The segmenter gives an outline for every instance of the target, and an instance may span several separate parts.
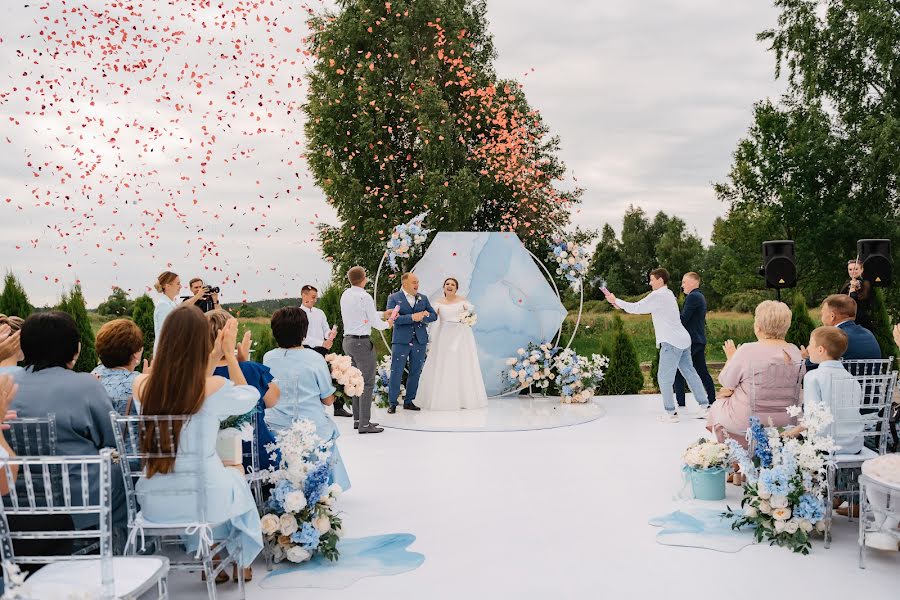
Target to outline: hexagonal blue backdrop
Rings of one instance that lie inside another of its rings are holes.
[[[567,313],[553,289],[538,266],[514,233],[440,232],[435,237],[425,254],[413,269],[420,279],[420,293],[426,294],[433,302],[443,296],[442,285],[447,277],[454,277],[460,282],[460,293],[475,305],[479,320],[474,330],[484,382],[489,396],[501,394],[505,386],[501,373],[506,370],[505,360],[530,342],[553,341]]]

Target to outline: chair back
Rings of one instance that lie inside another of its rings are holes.
[[[13,480],[11,465],[19,465],[19,477],[24,480],[24,495],[20,486],[10,486],[9,494],[0,505],[0,556],[8,582],[10,564],[42,564],[59,561],[96,560],[96,556],[83,554],[59,555],[14,555],[13,540],[73,540],[96,539],[99,544],[102,600],[115,598],[112,554],[112,467],[113,449],[105,449],[97,456],[17,456],[6,459],[0,465],[9,481]],[[9,516],[50,518],[57,515],[96,515],[98,522],[97,528],[30,531],[11,531],[8,522]],[[91,480],[99,480],[100,497],[90,498]],[[81,486],[73,486],[70,481],[75,478],[80,479]],[[42,490],[52,489],[54,493],[38,493]]]
[[[893,371],[894,356],[884,359],[860,359],[840,360],[846,370],[854,376],[873,375],[885,375]]]
[[[750,364],[750,414],[759,418],[763,427],[796,425],[796,419],[788,415],[787,408],[800,405],[802,382],[805,371],[805,362],[778,362],[760,363]]]
[[[4,432],[4,436],[15,453],[20,456],[56,456],[56,419],[54,413],[49,413],[46,417],[34,418],[19,418],[7,420],[5,424],[9,425],[9,429]]]
[[[259,444],[259,421],[265,417],[261,411],[255,411],[253,417],[250,422],[252,426],[252,436],[249,444],[243,444],[243,465],[250,464],[250,467],[245,467],[245,472],[258,509],[261,511],[264,503],[262,488],[262,481],[260,477]]]
[[[872,375],[862,375],[850,378],[832,378],[830,399],[827,399],[834,421],[830,428],[833,438],[836,434],[849,439],[858,439],[865,445],[875,449],[880,455],[886,452],[889,433],[888,423],[891,413],[894,389],[897,381],[897,371],[886,374]]]
[[[205,433],[202,427],[187,430],[193,415],[163,415],[147,416],[141,415],[123,416],[112,410],[109,414],[113,428],[125,486],[129,529],[141,526],[141,506],[145,505],[150,495],[154,496],[154,501],[169,501],[181,506],[188,502],[196,506],[195,523],[203,524],[207,522],[206,476],[204,448],[214,447],[214,440],[210,447],[203,438]],[[168,474],[157,474],[152,478],[147,478],[146,465],[149,459],[171,458],[176,462]],[[155,486],[152,492],[139,492],[139,481],[151,479],[156,477],[167,477],[167,486]],[[146,450],[142,442],[145,438],[153,441],[153,448]],[[181,432],[188,430],[190,438],[181,439]]]

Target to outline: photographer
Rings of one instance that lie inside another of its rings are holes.
[[[863,279],[863,267],[858,259],[852,259],[848,261],[848,272],[850,279],[841,289],[839,293],[844,295],[848,295],[856,301],[857,312],[855,320],[857,324],[871,331],[873,327],[871,312],[874,295],[871,282]]]
[[[192,304],[199,308],[205,313],[218,309],[220,306],[218,295],[219,287],[212,288],[205,285],[202,279],[198,278],[194,278],[189,283],[190,290],[194,297],[183,297],[184,304]]]

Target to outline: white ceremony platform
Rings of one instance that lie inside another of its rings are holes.
[[[808,598],[888,598],[900,595],[900,554],[869,551],[866,571],[857,567],[856,523],[838,516],[830,551],[816,537],[810,556],[795,555],[784,549],[759,544],[732,554],[703,549],[660,545],[655,539],[659,529],[649,526],[648,520],[684,506],[675,499],[681,487],[680,456],[686,445],[704,433],[702,421],[686,418],[676,425],[656,422],[663,405],[658,395],[596,398],[597,407],[580,407],[600,415],[575,426],[525,431],[485,432],[428,432],[390,428],[378,435],[357,435],[350,419],[337,419],[344,435],[338,441],[353,486],[339,501],[347,539],[406,532],[417,537],[409,550],[426,556],[420,568],[397,575],[362,578],[343,589],[262,589],[266,571],[261,559],[254,566],[254,579],[246,588],[250,600],[341,599],[391,600],[420,598],[619,599],[663,598],[669,600],[706,598],[753,599],[772,594]],[[172,598],[197,600],[207,597],[199,575],[171,574]],[[377,414],[382,424],[401,427],[415,417],[400,410],[396,415]],[[236,583],[227,583],[218,587],[220,599],[237,598]],[[731,506],[739,506],[739,488],[728,486]],[[693,505],[716,507],[717,503],[689,502]]]

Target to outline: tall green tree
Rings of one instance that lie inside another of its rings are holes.
[[[694,271],[702,274],[705,250],[701,240],[695,233],[691,233],[682,219],[673,216],[666,222],[655,246],[655,253],[658,264],[668,270],[670,274],[669,287],[677,296],[680,292],[681,280],[685,273]]]
[[[342,325],[340,307],[340,299],[343,292],[344,288],[332,282],[322,293],[317,304],[325,314],[329,324],[338,326],[338,332],[336,337],[332,346],[332,351],[338,353],[343,353],[342,345],[343,337]]]
[[[816,324],[811,317],[809,313],[809,309],[805,299],[800,292],[794,294],[792,305],[792,314],[790,326],[785,337],[786,341],[799,347],[808,345],[811,333],[816,328]]]
[[[95,348],[95,339],[82,290],[80,284],[76,284],[69,294],[63,294],[58,309],[71,315],[75,322],[78,330],[81,346],[80,353],[73,370],[79,372],[90,372],[98,365],[98,359]]]
[[[495,54],[486,19],[485,0],[340,0],[336,12],[324,11],[311,16],[309,48],[316,61],[310,73],[306,116],[307,160],[316,182],[335,209],[341,225],[319,229],[323,250],[339,273],[358,263],[374,274],[393,226],[420,212],[429,211],[428,226],[443,230],[514,230],[538,257],[546,253],[546,241],[568,223],[568,208],[582,194],[579,189],[564,191],[557,186],[565,168],[557,156],[559,141],[551,137],[539,113],[531,108],[517,82],[497,79],[492,66]]]
[[[872,309],[873,333],[878,341],[883,357],[886,358],[892,356],[896,359],[900,359],[900,351],[894,341],[892,334],[892,325],[890,320],[885,302],[885,295],[882,289],[877,288]]]
[[[107,300],[99,305],[97,311],[102,316],[123,316],[132,314],[134,306],[134,301],[130,300],[126,291],[119,287],[115,286]]]
[[[7,272],[4,279],[4,288],[0,300],[0,313],[10,316],[17,316],[23,318],[27,318],[33,311],[33,307],[29,304],[26,292],[21,284],[12,272]]]
[[[603,300],[603,295],[599,287],[605,284],[610,290],[625,290],[625,281],[620,244],[613,229],[608,223],[602,229],[600,239],[595,248],[589,267],[586,279],[587,283],[585,298],[589,300]]]
[[[615,332],[611,348],[606,354],[610,360],[601,387],[603,393],[611,395],[636,394],[643,388],[644,378],[633,341],[625,329],[623,320],[616,314],[614,320],[614,328]]]
[[[154,304],[152,299],[148,295],[144,294],[135,299],[132,314],[132,319],[136,323],[143,333],[144,347],[143,358],[148,360],[152,357],[155,338],[154,319]]]

